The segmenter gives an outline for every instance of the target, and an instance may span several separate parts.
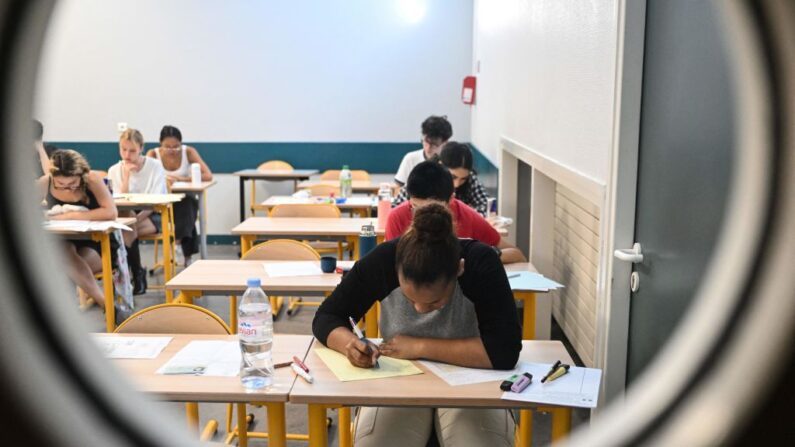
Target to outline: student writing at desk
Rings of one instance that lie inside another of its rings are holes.
[[[443,147],[439,156],[440,163],[447,168],[453,178],[454,192],[455,198],[472,208],[484,217],[488,215],[488,195],[485,189],[478,179],[473,167],[473,158],[471,150],[467,144],[449,141]],[[397,196],[393,201],[393,206],[397,206],[409,199],[408,193],[405,186],[401,187]]]
[[[130,128],[121,134],[119,144],[121,160],[109,168],[108,175],[112,182],[115,193],[163,194],[167,193],[166,174],[160,161],[143,156],[144,139],[140,131]],[[133,278],[133,294],[137,295],[145,293],[147,287],[146,280],[146,272],[141,263],[138,242],[138,236],[154,234],[160,231],[160,215],[150,210],[143,210],[134,213],[136,224],[132,232],[123,232],[125,245],[128,249],[128,262]]]
[[[72,150],[57,150],[52,153],[48,175],[43,176],[36,181],[42,198],[47,202],[49,219],[56,220],[116,220],[117,211],[110,193],[103,181],[99,176],[90,172],[90,166],[83,156]],[[97,284],[93,274],[102,270],[99,242],[87,240],[69,240],[66,245],[67,258],[69,263],[68,277],[103,309],[105,303],[104,294]],[[59,209],[66,212],[56,214],[49,214]]]
[[[514,302],[505,272],[495,252],[488,246],[473,240],[460,240],[455,236],[451,212],[441,204],[433,203],[416,210],[412,227],[402,237],[381,244],[355,265],[331,295],[321,305],[313,321],[313,332],[316,338],[328,347],[345,355],[353,365],[365,368],[373,367],[378,356],[383,355],[405,359],[425,359],[474,368],[512,369],[521,351],[521,335]],[[376,446],[425,447],[434,424],[441,446],[513,446],[514,423],[508,411],[492,409],[361,408],[356,421],[355,446]],[[347,316],[359,319],[377,300],[381,301],[380,329],[385,341],[379,346],[360,340],[351,330]]]
[[[400,236],[410,227],[414,210],[430,203],[438,203],[448,206],[454,217],[455,227],[458,237],[475,239],[493,247],[504,264],[519,262],[527,262],[520,250],[505,240],[485,218],[453,196],[454,189],[452,176],[448,170],[439,163],[432,161],[425,161],[416,166],[409,176],[406,188],[410,200],[391,210],[386,222],[385,235],[387,240]]]
[[[167,125],[162,128],[160,135],[160,147],[148,150],[147,156],[159,160],[162,164],[166,174],[169,186],[175,182],[191,182],[191,163],[198,163],[201,168],[201,181],[211,181],[213,177],[212,173],[195,148],[182,144],[182,135],[180,130],[173,126]],[[192,255],[199,251],[199,239],[196,226],[199,205],[197,198],[187,194],[184,199],[174,204],[174,214],[176,238],[180,243],[184,257],[186,267],[190,264]]]

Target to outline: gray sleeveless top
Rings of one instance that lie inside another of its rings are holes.
[[[379,325],[382,337],[387,340],[397,335],[403,335],[432,338],[453,339],[479,337],[479,332],[474,304],[464,296],[459,284],[456,280],[456,288],[450,301],[443,308],[424,314],[417,313],[411,302],[407,300],[399,287],[393,290],[386,298],[381,301],[381,316]]]

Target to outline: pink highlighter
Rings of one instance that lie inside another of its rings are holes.
[[[520,377],[511,387],[511,391],[517,393],[521,392],[529,386],[532,380],[532,374],[525,372]]]

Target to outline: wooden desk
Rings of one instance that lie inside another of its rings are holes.
[[[154,373],[181,349],[194,340],[219,340],[238,341],[236,336],[164,334],[102,334],[120,337],[173,336],[172,340],[156,359],[121,359],[111,361],[118,367],[124,371],[137,389],[158,399],[183,402],[238,402],[238,427],[247,427],[245,404],[264,404],[267,408],[269,446],[286,446],[285,404],[296,378],[290,367],[276,369],[273,386],[260,390],[248,390],[241,385],[239,377],[211,377],[184,375],[161,375]],[[289,361],[293,355],[303,359],[312,341],[312,336],[299,335],[274,334],[273,353],[273,362],[277,363]],[[241,446],[247,445],[247,430],[239,430],[239,441]],[[194,423],[198,427],[198,417]]]
[[[206,190],[217,183],[214,179],[213,181],[203,182],[199,185],[193,185],[189,182],[176,182],[171,185],[171,191],[177,193],[183,193],[195,195],[199,203],[199,207],[200,241],[200,255],[201,259],[207,259],[207,236],[208,232],[207,227]]]
[[[357,214],[362,218],[370,217],[373,209],[377,208],[377,198],[373,196],[358,195],[347,198],[344,203],[334,203],[342,211],[346,211]],[[327,203],[328,197],[323,197],[315,196],[303,198],[281,195],[273,195],[260,204],[269,212],[275,205],[290,204],[310,204]]]
[[[296,381],[288,399],[293,403],[308,404],[309,422],[309,446],[327,446],[327,433],[325,424],[327,408],[339,406],[403,406],[412,407],[521,408],[517,445],[524,446],[529,445],[532,425],[532,408],[540,408],[553,414],[552,436],[553,441],[561,439],[569,432],[571,423],[571,409],[566,407],[546,406],[500,399],[502,392],[497,381],[470,385],[450,386],[419,363],[414,362],[425,374],[384,379],[340,382],[312,348],[320,345],[315,341],[306,358],[305,362],[314,378],[314,384]],[[557,360],[570,364],[574,363],[562,343],[558,341],[523,341],[523,349],[520,356],[521,360],[538,363],[553,363]],[[340,418],[339,427],[341,433],[350,427],[350,420]],[[343,435],[340,443],[342,447],[350,438]]]
[[[166,284],[166,290],[179,291],[178,301],[192,303],[193,299],[207,293],[237,296],[241,295],[247,288],[246,283],[248,278],[260,278],[262,289],[268,294],[274,296],[322,296],[334,290],[341,280],[341,274],[333,273],[311,276],[269,277],[263,266],[266,263],[279,263],[291,261],[254,261],[232,260],[200,260],[190,265]],[[230,326],[234,332],[237,327],[237,317],[236,300],[230,298]],[[339,261],[338,266],[351,267],[354,261]],[[281,303],[273,303],[274,314],[278,313]]]
[[[362,226],[372,224],[376,229],[378,242],[383,241],[384,229],[378,229],[376,219],[370,218],[285,218],[251,217],[232,229],[232,234],[241,236],[241,253],[245,253],[252,247],[254,242],[258,237],[265,238],[282,238],[304,240],[319,240],[346,241],[351,244],[354,255],[354,259],[358,259],[358,239]]]
[[[296,185],[299,180],[307,180],[313,175],[317,174],[318,170],[310,169],[278,170],[267,170],[248,169],[239,171],[232,174],[239,178],[239,195],[240,217],[242,223],[245,219],[245,180],[255,181],[259,180],[274,181],[294,181],[294,191],[297,187]]]
[[[352,190],[356,193],[377,194],[380,188],[380,184],[384,182],[375,182],[364,180],[352,180]],[[297,188],[300,189],[307,189],[313,186],[320,185],[326,185],[339,187],[340,184],[339,180],[318,180],[314,181],[305,181],[298,183]],[[395,188],[400,188],[395,185],[390,183],[394,193]]]
[[[163,260],[164,280],[166,282],[172,278],[174,273],[173,266],[173,254],[174,256],[172,241],[173,235],[170,209],[173,207],[173,203],[179,202],[184,198],[184,194],[124,194],[114,195],[114,201],[118,210],[142,210],[151,209],[160,214],[163,238]],[[166,302],[171,302],[173,297],[169,291],[166,291]]]
[[[115,320],[114,293],[112,273],[112,256],[110,244],[110,235],[116,229],[110,229],[103,231],[97,231],[81,232],[48,227],[44,227],[48,233],[57,235],[69,239],[89,239],[100,243],[102,267],[102,275],[105,309],[106,330],[111,333],[115,328]],[[118,218],[115,222],[128,226],[134,225],[137,219],[133,218]]]

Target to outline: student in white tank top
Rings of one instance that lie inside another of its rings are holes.
[[[183,144],[181,131],[173,126],[167,125],[162,128],[160,135],[160,147],[149,150],[147,156],[161,161],[166,173],[169,186],[175,182],[191,182],[191,164],[196,163],[200,164],[202,181],[212,181],[212,173],[195,148]],[[186,266],[190,264],[192,255],[198,251],[198,235],[195,224],[198,211],[198,202],[195,196],[188,194],[186,198],[174,205],[175,228],[176,238],[180,241]]]

